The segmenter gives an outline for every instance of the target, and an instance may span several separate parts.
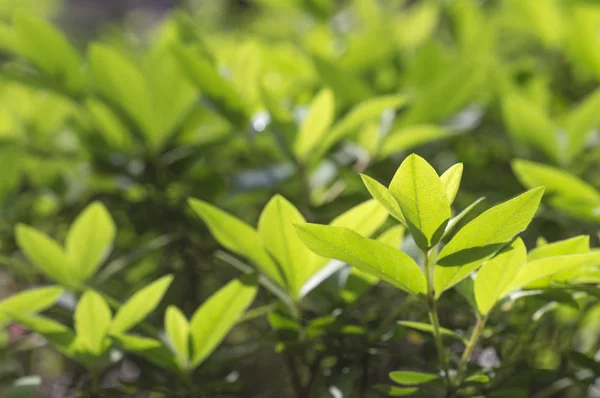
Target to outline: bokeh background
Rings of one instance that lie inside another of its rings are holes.
[[[223,250],[185,203],[190,196],[206,200],[255,226],[261,209],[275,192],[286,196],[312,222],[327,223],[348,208],[370,198],[359,177],[361,172],[387,183],[405,156],[415,151],[441,172],[456,162],[464,162],[463,182],[455,206],[462,210],[482,196],[487,202],[469,217],[532,186],[548,185],[543,207],[523,238],[530,248],[541,237],[549,242],[587,233],[595,248],[599,242],[600,204],[600,4],[591,0],[103,0],[0,0],[0,296],[47,283],[15,245],[14,226],[26,222],[61,241],[74,217],[94,199],[107,205],[119,231],[113,252],[91,283],[122,300],[160,276],[175,273],[175,281],[150,321],[160,325],[165,306],[176,303],[188,316],[218,288],[241,273],[224,259]],[[398,368],[425,367],[435,363],[435,348],[425,336],[397,327],[396,319],[425,320],[425,309],[383,283],[348,306],[335,297],[335,275],[309,296],[304,313],[307,324],[318,320],[315,335],[296,348],[304,366],[321,356],[310,397],[377,397],[371,386],[387,381],[387,372]],[[535,299],[517,304],[510,316],[501,311],[492,323],[506,338],[488,337],[473,359],[485,367],[496,366],[505,344],[524,338],[521,355],[513,367],[520,377],[503,380],[495,387],[499,397],[599,397],[595,383],[600,367],[569,362],[566,354],[575,348],[594,357],[600,348],[600,307],[594,301],[576,309],[558,300],[556,311],[536,323],[537,329],[526,331]],[[276,352],[283,338],[265,316],[241,324],[197,375],[198,380],[218,381],[231,397],[294,397],[293,382],[284,357]],[[42,397],[70,397],[85,381],[85,372],[49,347],[40,337],[13,325],[1,331],[0,376],[5,387],[20,377],[40,375]],[[327,86],[334,92],[336,122],[362,102],[386,95],[406,94],[406,105],[370,116],[306,159],[298,159],[291,150],[300,125],[317,93]],[[125,357],[106,370],[102,385],[109,389],[125,379],[148,395],[154,384],[168,384],[170,376],[137,359]],[[48,34],[25,40],[13,23],[15,13],[37,16],[57,27],[77,50],[78,58],[70,66]],[[473,321],[463,296],[451,291],[439,305],[443,326],[466,331]],[[515,159],[526,159],[560,173],[518,175],[511,165]],[[172,53],[175,46],[200,56],[207,67],[197,70]],[[76,298],[66,296],[50,314],[65,320]],[[363,332],[349,335],[336,328],[338,324],[359,326]],[[261,291],[255,307],[271,305],[274,298]],[[558,391],[551,390],[554,381],[564,378],[571,381]],[[575,377],[583,369],[593,374],[588,378]],[[408,252],[415,246],[408,238],[403,245]],[[112,114],[110,119],[100,117],[103,109]],[[40,59],[53,59],[46,68]]]

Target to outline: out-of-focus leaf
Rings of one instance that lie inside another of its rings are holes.
[[[10,320],[4,313],[33,313],[41,311],[53,305],[63,293],[65,289],[55,286],[51,286],[49,287],[35,288],[17,293],[1,301],[0,302],[0,327],[5,326]]]
[[[104,299],[97,293],[91,290],[87,290],[82,296],[76,308],[74,316],[75,328],[79,344],[87,351],[92,354],[97,355],[101,354],[106,348],[105,341],[106,335],[109,329],[112,315],[110,309]]]
[[[335,104],[333,92],[329,89],[323,89],[316,95],[311,104],[308,113],[302,122],[294,145],[294,153],[301,161],[305,161],[318,144],[323,140],[330,127],[333,122],[335,115]]]

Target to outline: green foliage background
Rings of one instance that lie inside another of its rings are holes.
[[[42,231],[62,245],[75,218],[92,203],[104,203],[116,233],[82,240],[99,242],[88,264],[97,266],[82,283],[121,303],[158,279],[174,275],[164,297],[143,323],[162,332],[165,311],[178,332],[193,324],[193,317],[202,302],[253,266],[235,249],[246,236],[244,228],[231,221],[231,245],[224,244],[200,208],[202,202],[222,210],[257,228],[265,247],[293,241],[295,230],[277,230],[258,221],[264,206],[279,206],[301,222],[336,225],[334,218],[371,198],[360,175],[389,183],[406,156],[415,151],[440,174],[456,163],[463,163],[462,183],[452,206],[458,212],[485,197],[457,226],[462,227],[486,209],[543,184],[546,193],[536,216],[521,238],[527,247],[589,234],[591,247],[598,247],[600,215],[600,40],[600,4],[589,0],[348,0],[272,0],[184,2],[161,14],[135,9],[120,20],[104,21],[84,31],[59,1],[0,1],[0,232],[2,295],[6,297],[29,287],[48,285],[48,278],[36,269],[14,230],[20,223]],[[172,365],[187,372],[194,389],[150,361],[127,355],[98,370],[99,390],[115,396],[153,390],[156,397],[187,393],[195,396],[302,397],[375,397],[377,384],[390,384],[388,373],[400,369],[436,372],[436,347],[429,334],[412,330],[395,322],[428,322],[424,305],[388,284],[350,275],[345,267],[331,274],[304,298],[299,284],[291,298],[301,303],[296,313],[261,286],[247,315],[198,369],[180,359]],[[472,360],[485,370],[497,365],[485,390],[476,387],[465,396],[514,397],[600,397],[595,380],[599,375],[598,270],[594,267],[580,290],[548,289],[539,295],[507,302],[492,312]],[[21,376],[41,375],[43,396],[71,396],[76,390],[89,392],[91,359],[67,360],[33,333],[15,342],[7,325],[2,332],[1,376],[6,388]],[[449,351],[458,354],[475,318],[461,285],[438,300],[440,323],[457,342],[447,341]],[[45,312],[71,329],[79,285],[73,293]],[[363,234],[382,239],[394,222],[391,217]],[[415,257],[420,243],[406,231],[402,249]],[[88,294],[85,304],[101,315],[101,301]],[[434,199],[436,186],[423,186],[424,193]],[[130,381],[117,386],[109,382],[118,376]],[[50,385],[67,386],[53,394]],[[183,342],[177,353],[190,348]],[[109,257],[100,256],[111,245]]]

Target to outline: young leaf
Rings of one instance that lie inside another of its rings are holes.
[[[218,345],[225,337],[228,332],[237,322],[246,309],[248,308],[254,299],[257,289],[255,281],[248,278],[234,280],[229,283],[218,291],[199,307],[192,317],[190,324],[190,330],[192,345],[192,362],[193,366],[198,366]]]
[[[0,327],[4,326],[10,321],[9,317],[5,315],[7,312],[14,313],[32,313],[41,311],[53,305],[63,293],[65,289],[55,286],[48,287],[36,288],[17,293],[1,301],[0,302]]]
[[[159,341],[154,339],[123,334],[112,336],[112,339],[125,351],[133,353],[145,358],[158,366],[173,372],[178,372],[175,355]]]
[[[165,330],[170,341],[181,362],[184,364],[188,362],[190,358],[189,352],[190,340],[189,329],[190,327],[188,321],[183,313],[176,306],[169,306],[166,311],[165,316]]]
[[[52,280],[68,287],[74,287],[76,284],[73,279],[69,274],[67,265],[68,261],[65,254],[59,244],[43,233],[26,225],[20,224],[16,228],[16,238],[17,244],[24,253],[26,257],[46,275]]]
[[[361,173],[361,177],[367,189],[375,200],[377,200],[388,212],[392,216],[402,223],[404,225],[406,225],[406,220],[397,201],[387,188],[374,179]]]
[[[450,217],[450,205],[443,184],[435,170],[422,158],[413,153],[403,161],[390,184],[389,189],[398,202],[401,208],[409,229],[417,245],[423,250],[427,250],[437,244],[443,235],[445,228]]]
[[[542,258],[529,262],[523,266],[517,275],[503,291],[501,297],[503,297],[518,289],[536,281],[558,272],[577,267],[586,267],[595,266],[600,264],[600,252],[591,252],[591,253],[567,255]]]
[[[565,127],[569,135],[569,145],[567,146],[569,153],[569,157],[572,158],[578,154],[584,147],[588,136],[594,128],[600,125],[600,113],[597,111],[600,107],[600,90],[597,89],[587,97],[571,111],[570,111],[565,120]]]
[[[302,223],[306,221],[298,210],[288,201],[280,195],[275,195],[268,203],[261,214],[258,224],[258,231],[265,246],[278,262],[285,275],[290,294],[294,297],[297,297],[301,287],[310,275],[306,275],[307,260],[313,257],[313,254],[303,245],[296,232],[293,225],[297,223]]]
[[[583,235],[543,245],[531,250],[528,254],[527,261],[531,261],[547,257],[574,254],[583,254],[589,252],[589,236]]]
[[[374,385],[375,390],[387,396],[393,397],[404,396],[408,396],[412,395],[418,391],[418,388],[414,387],[401,387],[385,385],[381,384]]]
[[[481,314],[487,315],[499,299],[504,290],[516,276],[525,263],[527,254],[525,246],[521,238],[516,238],[511,245],[506,247],[493,258],[485,263],[478,272],[475,281],[474,289],[477,306]]]
[[[388,218],[388,213],[382,205],[375,200],[368,200],[355,206],[340,215],[330,222],[330,226],[345,227],[354,231],[366,237],[370,236],[379,229]]]
[[[437,125],[423,124],[416,124],[418,125],[402,126],[391,131],[382,144],[378,157],[384,158],[400,152],[405,152],[433,141],[439,140],[453,136],[448,132],[446,128]]]
[[[389,377],[395,382],[402,385],[418,385],[430,382],[439,378],[439,376],[435,374],[426,373],[411,371],[394,371],[389,373]]]
[[[75,310],[74,319],[77,338],[82,347],[91,354],[98,355],[104,351],[106,334],[110,326],[111,318],[111,311],[104,299],[97,293],[91,290],[87,290],[82,296]]]
[[[99,202],[94,202],[85,208],[75,220],[71,226],[66,237],[65,250],[70,270],[77,280],[82,282],[93,275],[110,251],[116,232],[116,227],[107,209]]]
[[[317,94],[311,104],[309,112],[301,124],[299,132],[294,145],[294,152],[300,161],[305,161],[309,156],[311,152],[324,137],[328,131],[334,119],[335,107],[333,92],[329,89],[324,89]]]
[[[48,318],[27,314],[20,312],[7,312],[7,315],[14,321],[35,332],[40,334],[53,344],[62,352],[66,355],[70,355],[75,341],[75,335],[71,329],[64,325]]]
[[[481,197],[475,201],[457,215],[450,219],[447,225],[446,229],[444,233],[444,238],[450,235],[453,231],[456,225],[480,203],[486,198]]]
[[[196,199],[190,199],[189,204],[196,213],[207,225],[210,231],[220,244],[226,248],[251,260],[270,278],[281,286],[286,286],[285,280],[280,270],[265,250],[260,235],[251,227],[242,221],[207,203]]]
[[[408,321],[398,321],[398,324],[406,327],[428,333],[434,334],[433,326],[429,324],[420,322]],[[443,336],[451,337],[456,339],[466,344],[466,339],[453,331],[449,329],[441,327],[440,330],[440,334]]]
[[[515,236],[526,228],[532,219],[539,205],[543,192],[543,188],[535,188],[490,209],[480,215],[458,231],[446,246],[440,252],[434,274],[434,286],[435,292],[438,297],[446,290],[453,286],[479,267],[484,261],[492,256]]]
[[[413,294],[425,293],[425,279],[418,265],[406,254],[383,243],[366,238],[346,228],[311,224],[296,225],[299,236],[308,248],[323,257],[334,258],[354,266],[363,271],[378,277],[399,288]]]
[[[444,186],[449,203],[451,204],[453,203],[459,188],[462,176],[463,170],[463,163],[459,163],[454,165],[444,172],[440,177]]]
[[[121,334],[125,333],[140,322],[151,312],[157,307],[170,285],[173,279],[173,275],[167,275],[155,281],[137,292],[126,302],[120,307],[116,314],[109,330],[110,334]]]

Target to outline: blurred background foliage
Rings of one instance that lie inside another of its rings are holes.
[[[540,238],[551,241],[588,233],[597,247],[600,218],[600,35],[600,4],[591,0],[347,0],[131,0],[0,0],[0,195],[1,292],[3,297],[45,281],[16,249],[13,231],[17,221],[29,224],[61,240],[75,216],[93,200],[103,201],[113,216],[119,231],[113,254],[91,283],[116,297],[125,298],[160,276],[175,272],[175,280],[154,320],[160,325],[165,306],[175,303],[188,315],[215,290],[240,273],[216,254],[222,249],[185,204],[188,196],[203,199],[254,225],[261,210],[273,194],[280,193],[297,206],[309,221],[327,223],[350,207],[370,198],[357,172],[364,172],[380,181],[389,181],[403,158],[414,150],[440,170],[463,161],[465,173],[455,206],[461,210],[483,195],[490,205],[507,199],[528,187],[547,185],[544,206],[523,238],[530,248]],[[376,396],[371,387],[386,380],[388,370],[436,365],[434,347],[427,337],[396,325],[396,320],[423,320],[425,309],[383,284],[348,303],[335,296],[336,274],[307,298],[303,325],[312,331],[291,348],[302,360],[300,374],[310,375],[306,396],[323,397]],[[533,323],[531,316],[540,306],[539,298],[513,302],[511,310],[497,313],[475,359],[481,366],[518,369],[518,375],[497,379],[487,397],[569,397],[596,396],[600,363],[573,359],[573,349],[594,356],[600,347],[599,305],[592,302],[575,308],[557,298],[557,310]],[[273,397],[294,396],[294,384],[283,357],[274,352],[287,339],[282,315],[275,310],[268,319],[262,316],[240,325],[214,357],[199,370],[199,380],[215,381],[232,396]],[[6,386],[20,376],[41,375],[46,396],[64,397],[80,384],[80,369],[51,351],[35,336],[15,337],[13,328],[3,332],[0,372]],[[145,390],[149,381],[169,382],[149,364],[126,358],[107,371],[104,380],[108,389],[117,377],[127,377]],[[452,292],[440,305],[443,326],[464,331],[472,320],[462,296]],[[74,304],[64,299],[52,315],[61,317]],[[266,292],[260,292],[257,306],[274,302]],[[555,380],[568,380],[556,392]],[[511,348],[511,362],[503,362]],[[319,113],[321,122],[310,122]]]

